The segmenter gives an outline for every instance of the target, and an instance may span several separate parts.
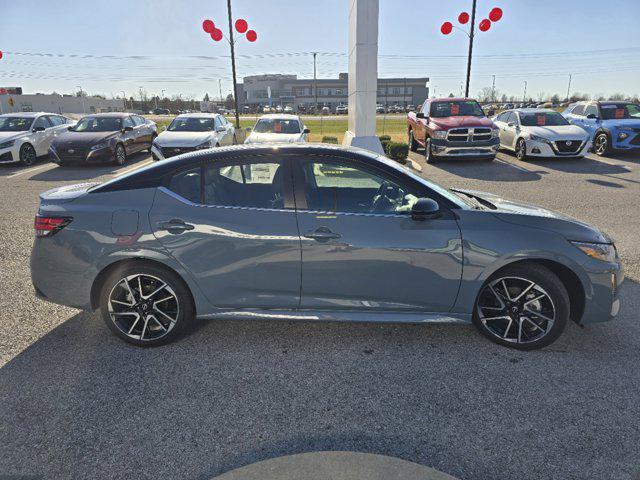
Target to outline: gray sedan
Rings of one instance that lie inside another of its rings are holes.
[[[107,326],[121,339],[140,346],[162,345],[184,333],[195,318],[254,318],[287,320],[474,323],[483,334],[499,344],[520,349],[540,348],[556,340],[569,320],[582,324],[611,320],[618,312],[622,267],[612,239],[598,229],[564,215],[481,192],[445,189],[420,177],[392,161],[362,150],[307,144],[226,147],[184,154],[101,184],[85,184],[58,188],[41,194],[31,261],[32,280],[38,296],[56,303],[86,309],[100,309]]]

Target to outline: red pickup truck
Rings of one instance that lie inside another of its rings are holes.
[[[440,159],[458,157],[480,158],[493,161],[499,148],[499,130],[485,114],[476,100],[465,98],[440,98],[426,100],[418,112],[410,112],[407,118],[408,138],[410,149],[415,152],[420,147],[426,147],[425,155],[427,163],[432,163]]]

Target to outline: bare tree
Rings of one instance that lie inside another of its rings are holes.
[[[488,102],[495,101],[494,94],[494,90],[490,87],[483,87],[478,93],[478,100],[481,102]],[[498,95],[498,91],[496,89],[495,94]]]
[[[614,93],[614,94],[610,96],[610,100],[616,101],[620,101],[625,100],[627,99],[626,95],[622,93]]]

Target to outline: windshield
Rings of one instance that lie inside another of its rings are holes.
[[[622,103],[618,104],[605,104],[600,106],[603,120],[622,119],[640,119],[640,106],[635,104],[627,103],[628,104]]]
[[[521,125],[524,126],[556,126],[569,125],[569,122],[560,114],[556,112],[546,112],[524,113],[519,113]]]
[[[195,117],[185,117],[181,118],[177,118],[173,120],[167,129],[168,131],[197,132],[202,132],[213,131],[215,127],[214,124],[214,118],[208,117],[201,118]]]
[[[26,117],[0,117],[0,131],[7,132],[14,132],[27,131],[30,129],[34,119]]]
[[[267,133],[290,134],[297,134],[301,132],[299,120],[289,119],[276,119],[271,118],[267,119],[260,119],[255,126],[254,131],[258,133]]]
[[[122,129],[122,119],[118,117],[84,117],[77,123],[73,130],[77,132],[103,132],[118,131]]]
[[[456,116],[474,116],[483,117],[485,115],[480,106],[476,101],[437,101],[439,102],[432,102],[430,116],[436,118],[442,118]]]

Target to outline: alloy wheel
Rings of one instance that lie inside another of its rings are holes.
[[[109,293],[108,302],[108,313],[113,323],[122,333],[131,338],[142,341],[158,340],[166,335],[175,327],[179,314],[179,302],[176,294],[170,285],[159,278],[149,274],[138,274],[127,276],[118,281]]]
[[[490,333],[504,341],[520,344],[525,344],[538,341],[548,334],[556,320],[556,308],[551,297],[541,286],[530,280],[518,277],[501,277],[490,282],[485,286],[480,294],[477,304],[477,312],[478,318]]]
[[[526,156],[526,146],[525,141],[521,140],[517,142],[516,151],[516,157],[520,160],[524,160]]]
[[[126,157],[126,153],[124,149],[121,145],[117,145],[115,154],[116,158],[116,162],[118,165],[122,165],[125,163]]]
[[[601,134],[596,137],[595,142],[595,147],[594,149],[595,151],[598,155],[602,155],[606,153],[608,140],[606,135],[605,134]]]
[[[20,152],[20,159],[23,164],[28,166],[33,164],[36,159],[36,153],[34,147],[29,144],[25,144],[22,148]]]

